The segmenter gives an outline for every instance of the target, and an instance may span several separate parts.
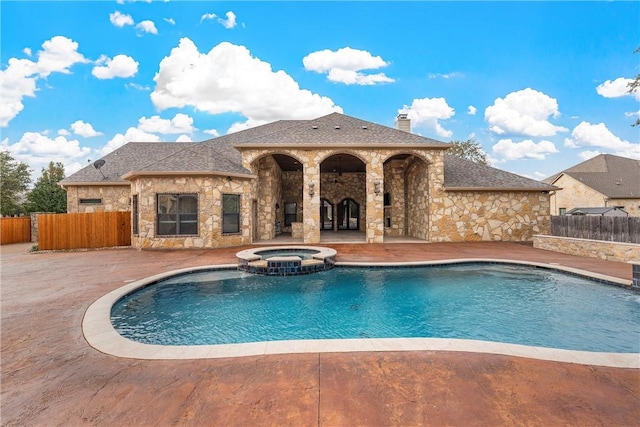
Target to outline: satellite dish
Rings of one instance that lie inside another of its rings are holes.
[[[96,160],[93,164],[93,167],[99,171],[103,177],[103,179],[106,179],[106,177],[102,171],[100,170],[104,165],[106,163],[105,160],[101,159],[98,159],[100,160]]]

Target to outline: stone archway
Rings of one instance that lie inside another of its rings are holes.
[[[366,223],[366,188],[367,182],[366,163],[354,155],[348,153],[341,152],[328,155],[320,165],[320,194],[321,200],[325,200],[332,204],[332,231],[348,230],[363,231]],[[343,212],[339,210],[344,200],[352,200],[347,213],[351,214],[356,213],[357,217],[352,219],[348,227],[342,227],[339,219]],[[321,202],[321,210],[326,208],[325,204]],[[322,223],[321,230],[328,230]],[[351,209],[356,205],[358,209]]]

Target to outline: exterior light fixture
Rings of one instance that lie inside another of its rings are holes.
[[[381,190],[381,182],[380,180],[376,180],[375,182],[374,180],[374,192],[377,194],[379,194]]]
[[[308,183],[309,191],[309,196],[314,196],[315,192],[314,187],[315,187],[315,183],[312,181]]]

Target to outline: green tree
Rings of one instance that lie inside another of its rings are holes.
[[[452,147],[447,150],[447,153],[458,157],[463,158],[482,165],[489,165],[486,154],[483,150],[481,145],[473,138],[469,138],[468,140],[464,141],[455,140],[451,141]]]
[[[41,212],[66,213],[67,209],[67,197],[66,192],[57,183],[65,177],[64,167],[62,163],[58,162],[50,162],[47,169],[43,168],[41,177],[36,182],[33,189],[27,195],[27,201],[25,205],[27,212]]]
[[[25,193],[31,181],[30,176],[30,170],[27,164],[15,160],[7,150],[0,152],[0,214],[5,215],[12,215],[22,213],[22,205]]]
[[[628,92],[631,93],[637,92],[640,88],[640,74],[637,74],[634,80],[628,83]],[[638,117],[635,122],[632,126],[636,126],[640,125],[640,117]],[[640,53],[640,47],[636,49],[634,53]]]

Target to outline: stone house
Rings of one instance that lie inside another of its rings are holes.
[[[617,207],[623,210],[630,216],[640,216],[640,160],[636,160],[609,154],[601,154],[545,179],[544,182],[561,188],[551,193],[551,213],[557,215],[563,215],[575,208]]]
[[[129,142],[93,164],[62,180],[61,184],[68,193],[68,212],[132,211],[132,246],[139,248],[208,248],[242,245],[271,240],[283,233],[299,243],[319,243],[324,235],[344,233],[368,243],[380,243],[400,238],[418,239],[431,242],[492,241],[531,241],[534,234],[548,232],[550,221],[550,193],[557,187],[445,154],[449,144],[412,134],[407,116],[399,114],[395,129],[337,113],[310,120],[283,120],[197,143],[157,143]]]

